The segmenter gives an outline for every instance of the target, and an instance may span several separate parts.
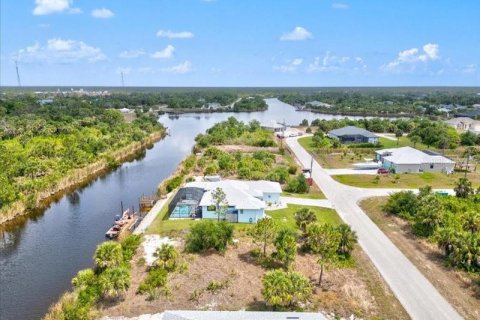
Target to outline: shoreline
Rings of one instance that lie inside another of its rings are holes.
[[[21,217],[27,216],[45,208],[64,194],[70,190],[72,191],[83,185],[87,184],[96,178],[114,169],[106,158],[102,158],[93,163],[81,168],[74,169],[66,176],[57,183],[57,187],[52,190],[45,190],[36,194],[37,198],[36,203],[34,208],[27,208],[25,201],[20,200],[15,202],[10,206],[4,210],[0,210],[0,228],[12,222]],[[166,128],[152,133],[141,142],[134,142],[118,150],[112,152],[112,159],[120,165],[140,152],[148,148],[148,146],[163,139],[167,134]]]

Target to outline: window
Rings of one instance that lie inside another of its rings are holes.
[[[268,198],[271,198],[271,195],[268,195]]]
[[[433,169],[434,168],[434,164],[432,162],[430,165],[430,169]]]
[[[241,214],[245,213],[243,211],[245,210],[241,209],[240,210],[240,214]]]

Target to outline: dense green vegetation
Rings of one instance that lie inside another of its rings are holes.
[[[311,89],[297,90],[286,90],[279,95],[279,99],[287,103],[298,106],[303,106],[311,110],[325,113],[366,115],[371,114],[388,116],[401,114],[414,115],[430,114],[435,115],[441,113],[437,110],[436,106],[444,104],[453,104],[469,107],[476,103],[480,103],[480,99],[475,90],[456,88],[449,89],[421,88],[347,88],[337,89],[331,88],[320,90]],[[315,101],[324,103],[319,105]]]
[[[78,272],[77,276],[72,279],[72,283],[74,287],[73,291],[64,295],[59,302],[51,307],[45,319],[63,319],[67,320],[80,319],[95,319],[97,316],[95,309],[97,303],[104,302],[112,302],[122,298],[124,294],[131,284],[130,263],[137,249],[141,242],[140,236],[131,235],[121,243],[109,241],[98,245],[93,258],[95,264],[94,268],[85,269]]]
[[[242,111],[246,112],[251,111],[262,111],[267,110],[268,106],[261,96],[256,96],[255,97],[251,97],[243,98],[239,101],[235,103],[233,107],[233,111],[238,112]]]
[[[430,187],[422,188],[417,196],[412,191],[405,191],[393,194],[389,198],[384,208],[385,212],[398,216],[409,221],[415,234],[419,236],[426,237],[437,244],[443,251],[448,262],[452,265],[476,273],[480,273],[480,191],[475,192],[468,180],[461,178],[457,183],[456,190],[456,197],[436,194],[432,192]]]
[[[234,228],[232,224],[222,221],[203,220],[191,227],[191,228],[186,241],[185,248],[188,252],[202,252],[213,249],[219,252],[224,252],[229,244],[231,244],[233,239],[233,232]]]
[[[135,142],[143,142],[149,134],[163,130],[162,125],[158,123],[155,117],[148,115],[142,115],[131,123],[126,123],[121,113],[117,111],[91,105],[85,102],[70,106],[47,105],[41,106],[31,97],[25,96],[11,99],[0,99],[0,105],[3,115],[0,121],[0,209],[4,209],[17,200],[21,200],[28,209],[37,206],[38,192],[53,192],[57,190],[62,179],[68,177],[72,170],[85,167],[100,160],[105,160],[109,166],[119,165],[114,152]]]

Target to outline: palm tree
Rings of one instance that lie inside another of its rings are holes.
[[[464,214],[463,219],[463,229],[469,231],[473,233],[480,232],[480,213],[471,209]]]
[[[98,245],[96,251],[94,255],[94,260],[97,268],[102,269],[114,267],[119,266],[123,261],[123,255],[121,246],[118,242],[108,241]]]
[[[177,264],[179,255],[175,247],[169,244],[164,244],[159,248],[157,249],[154,255],[154,256],[158,258],[155,260],[154,265],[164,269],[168,271],[173,271],[177,268]]]
[[[127,267],[120,267],[108,268],[100,274],[98,283],[101,291],[104,297],[109,298],[116,299],[126,292],[129,286],[130,286],[131,278],[130,272]]]
[[[399,140],[403,135],[403,131],[401,129],[397,129],[396,131],[395,129],[395,136],[397,139],[397,147],[399,144]]]
[[[341,254],[348,256],[350,255],[354,248],[354,245],[357,243],[358,239],[356,232],[352,230],[350,226],[346,224],[342,224],[337,227],[337,229],[340,235],[340,240],[338,249],[338,253]]]
[[[311,223],[313,223],[317,221],[317,217],[316,217],[315,213],[307,208],[302,208],[295,213],[295,220],[297,225],[302,231],[305,234],[307,226]]]
[[[410,137],[410,141],[413,143],[413,147],[415,148],[417,143],[420,143],[421,141],[421,140],[420,136],[416,135],[414,135]]]

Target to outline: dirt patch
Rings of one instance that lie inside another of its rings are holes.
[[[380,209],[386,201],[388,197],[378,197],[365,200],[361,202],[361,207],[403,253],[423,274],[435,287],[455,308],[465,319],[480,319],[480,277],[457,269],[451,268],[447,266],[443,255],[436,245],[425,240],[417,237],[412,233],[411,228],[406,221],[396,217],[387,215]]]
[[[198,310],[267,310],[261,294],[261,278],[267,270],[256,264],[249,252],[254,246],[247,237],[241,237],[237,246],[230,247],[224,255],[214,253],[198,255],[181,254],[188,264],[188,272],[170,274],[168,281],[169,295],[161,294],[154,301],[148,301],[146,296],[138,295],[134,292],[146,274],[146,268],[137,264],[143,253],[137,253],[132,266],[132,284],[123,302],[109,306],[105,305],[100,309],[104,316],[136,316],[147,313],[157,313],[167,310],[177,309]],[[379,282],[380,277],[375,272],[373,265],[365,269],[364,262],[369,260],[358,247],[355,256],[357,267],[327,270],[321,289],[318,284],[319,267],[315,256],[299,253],[294,265],[294,269],[306,275],[311,281],[315,291],[307,311],[321,311],[347,317],[354,314],[363,318],[382,317],[386,316],[390,319],[407,319],[401,306],[385,285]],[[212,280],[224,284],[222,289],[212,291],[207,289]],[[389,310],[384,310],[385,306],[382,297],[387,297]],[[375,288],[380,288],[379,292],[373,293],[371,281],[375,282]]]

